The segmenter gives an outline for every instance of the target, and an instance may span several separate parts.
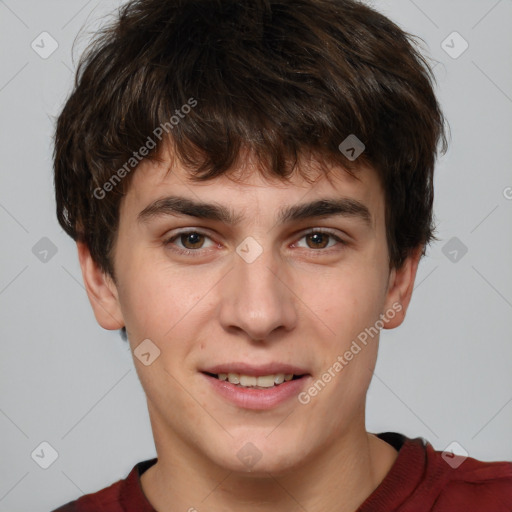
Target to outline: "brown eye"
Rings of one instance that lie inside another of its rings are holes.
[[[316,249],[320,248],[321,249],[326,247],[329,241],[329,239],[333,236],[326,233],[319,232],[315,232],[309,234],[305,236],[309,248]]]
[[[177,234],[164,241],[164,245],[168,248],[180,254],[193,255],[198,255],[203,254],[208,249],[210,249],[216,245],[207,234],[197,231],[185,231]]]
[[[191,232],[187,233],[184,233],[178,236],[184,248],[189,249],[200,249],[204,242],[204,235],[196,232]]]
[[[320,229],[313,229],[308,232],[303,233],[299,240],[293,245],[302,249],[309,249],[319,253],[328,252],[331,250],[341,249],[346,244],[343,239],[331,232]]]

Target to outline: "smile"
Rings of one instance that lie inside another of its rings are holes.
[[[302,377],[302,375],[286,374],[282,373],[265,375],[258,376],[235,373],[230,372],[230,373],[207,374],[222,381],[227,381],[232,384],[242,387],[261,389],[271,388],[292,380]]]
[[[244,409],[257,410],[269,410],[287,402],[297,403],[296,398],[307,386],[312,377],[308,374],[280,373],[274,373],[255,375],[248,375],[244,373],[224,372],[215,373],[202,371],[201,375],[205,378],[215,396],[233,406]]]

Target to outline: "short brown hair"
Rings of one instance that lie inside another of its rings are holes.
[[[445,152],[447,146],[443,116],[433,90],[434,78],[429,64],[416,48],[416,39],[374,9],[354,0],[133,0],[121,7],[116,20],[101,31],[83,55],[77,70],[75,86],[58,119],[56,127],[54,161],[57,214],[61,226],[73,239],[85,242],[98,266],[116,280],[111,255],[119,220],[119,207],[137,163],[133,153],[143,147],[150,148],[146,158],[156,158],[164,143],[170,143],[174,154],[186,165],[193,180],[209,180],[231,169],[244,148],[250,149],[264,165],[262,173],[287,179],[305,152],[327,158],[352,173],[359,163],[370,164],[378,173],[384,189],[386,205],[386,225],[390,265],[398,268],[413,249],[433,240],[433,172],[439,140]],[[339,150],[339,144],[352,134],[366,145],[363,154],[354,162]],[[155,129],[165,127],[165,137],[156,140]]]

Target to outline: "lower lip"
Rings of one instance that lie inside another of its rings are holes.
[[[260,389],[241,387],[202,373],[203,376],[207,379],[214,390],[231,403],[241,408],[257,410],[263,410],[272,408],[298,395],[305,386],[309,376],[305,376],[298,379],[287,381],[279,385],[266,389]]]

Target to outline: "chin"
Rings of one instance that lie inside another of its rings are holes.
[[[278,436],[271,440],[267,437],[268,431],[264,433],[255,433],[237,437],[235,441],[221,453],[217,452],[213,458],[217,464],[230,471],[268,479],[269,473],[275,476],[283,475],[301,465],[305,452],[300,440],[296,441],[289,437],[285,439]]]

